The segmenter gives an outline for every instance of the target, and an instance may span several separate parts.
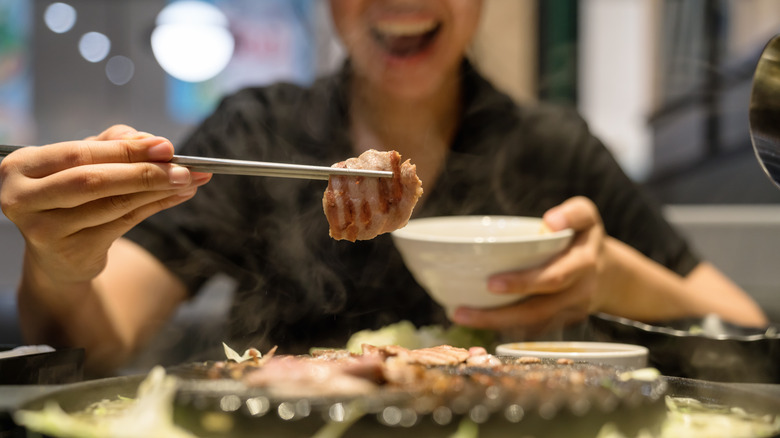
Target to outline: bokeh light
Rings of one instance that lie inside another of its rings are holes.
[[[107,36],[98,32],[88,32],[83,35],[80,40],[78,45],[80,54],[88,61],[95,63],[102,61],[107,56],[110,51],[111,43]]]
[[[55,2],[47,7],[44,13],[44,21],[47,27],[52,31],[56,33],[64,33],[72,29],[75,24],[77,17],[77,12],[71,5],[60,2]]]
[[[118,55],[119,56],[114,56],[109,59],[106,65],[106,73],[107,77],[113,84],[121,86],[127,84],[132,79],[135,70],[135,66],[132,60],[124,56]]]
[[[234,39],[228,28],[228,19],[216,6],[203,2],[186,0],[173,3],[165,7],[158,15],[155,28],[151,36],[151,43],[154,55],[161,67],[170,75],[183,81],[192,82],[200,82],[205,81],[217,75],[226,67],[232,56],[235,44]]]

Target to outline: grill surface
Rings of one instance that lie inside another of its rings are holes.
[[[308,397],[286,398],[275,397],[265,389],[249,387],[224,375],[214,378],[213,363],[189,364],[172,371],[184,379],[176,398],[177,421],[187,428],[204,437],[230,437],[259,436],[314,436],[318,431],[341,427],[346,429],[342,437],[375,436],[398,436],[411,432],[425,437],[450,436],[467,419],[468,427],[479,428],[479,437],[502,436],[541,436],[594,437],[606,423],[611,423],[627,436],[634,436],[641,429],[655,430],[665,415],[663,399],[667,386],[662,379],[646,381],[619,378],[624,370],[613,367],[581,363],[565,364],[544,361],[537,363],[517,363],[514,358],[501,358],[504,365],[499,367],[453,366],[426,367],[419,365],[415,373],[421,377],[410,385],[386,385],[367,395],[348,397]]]

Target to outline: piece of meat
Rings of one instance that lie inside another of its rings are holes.
[[[340,396],[368,394],[374,391],[377,387],[375,380],[381,378],[381,363],[373,360],[364,360],[360,357],[326,358],[328,357],[315,358],[303,356],[276,356],[260,367],[245,374],[242,379],[245,384],[251,387],[264,387],[274,396],[287,398],[306,397],[313,395],[320,396]]]
[[[402,163],[400,155],[395,151],[380,152],[372,149],[362,153],[359,157],[336,163],[331,167],[393,171],[393,178],[356,177],[350,176],[331,176],[326,190],[323,196],[323,208],[330,227],[329,235],[334,239],[351,241],[372,239],[378,235],[398,229],[406,225],[419,198],[423,194],[422,184],[416,173],[416,167],[407,160]]]
[[[386,357],[395,357],[402,362],[409,364],[416,364],[428,366],[436,366],[457,365],[467,360],[470,355],[469,351],[465,349],[446,345],[411,350],[395,345],[387,345],[374,348],[379,351],[383,352]],[[365,352],[367,348],[365,344],[363,348]]]
[[[497,358],[479,346],[466,349],[445,345],[416,349],[409,349],[395,345],[374,346],[364,343],[362,355],[344,350],[315,350],[311,355],[291,356],[268,353],[261,358],[255,358],[239,363],[232,361],[218,362],[211,367],[209,376],[216,379],[228,377],[242,381],[248,388],[262,388],[270,397],[278,399],[362,397],[367,395],[368,407],[375,401],[373,397],[379,395],[392,403],[411,396],[410,408],[430,412],[431,407],[442,406],[468,413],[469,406],[491,406],[496,409],[516,404],[524,409],[543,406],[559,406],[562,401],[583,397],[592,401],[615,400],[616,396],[643,393],[646,382],[630,382],[620,378],[621,373],[611,367],[588,364],[576,364],[568,360],[552,362],[534,358]]]

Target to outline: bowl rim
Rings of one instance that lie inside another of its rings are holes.
[[[601,359],[610,358],[629,358],[647,356],[650,350],[642,345],[610,342],[574,341],[520,341],[500,344],[496,348],[496,355],[511,355],[516,356],[519,354],[523,355],[550,358],[568,358],[572,359],[587,358]],[[531,348],[518,348],[512,346],[525,345],[529,344],[548,345],[552,346],[561,345],[578,348],[589,348],[610,349],[610,351],[589,351],[575,352],[543,351],[534,350]],[[501,353],[499,349],[506,351]],[[511,350],[514,353],[506,353]]]
[[[534,242],[564,239],[571,238],[574,234],[574,230],[570,228],[539,234],[492,237],[488,239],[477,237],[430,235],[422,235],[413,231],[413,225],[418,224],[424,224],[425,222],[442,221],[452,222],[461,221],[507,220],[543,223],[543,219],[538,217],[505,215],[455,215],[453,216],[435,216],[410,219],[407,225],[391,232],[393,238],[415,241],[459,244],[464,243],[494,244]]]

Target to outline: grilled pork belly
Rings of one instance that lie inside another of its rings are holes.
[[[408,364],[415,364],[429,366],[438,366],[457,365],[467,360],[471,355],[469,351],[465,349],[446,345],[411,350],[395,345],[390,345],[377,347],[366,344],[362,345],[364,355],[378,355],[386,358],[391,357],[395,357],[398,361]]]
[[[402,163],[400,155],[395,151],[380,152],[372,149],[365,152],[356,158],[351,158],[333,165],[332,167],[392,171],[393,178],[354,177],[350,176],[331,176],[326,190],[323,196],[323,208],[330,227],[329,235],[334,239],[351,241],[372,239],[378,235],[398,229],[406,225],[419,198],[423,194],[422,184],[416,174],[416,166],[411,164],[409,159]]]
[[[319,396],[340,396],[369,394],[377,388],[376,380],[381,376],[381,362],[368,357],[356,356],[322,356],[318,357],[304,356],[276,356],[260,367],[246,373],[242,381],[250,387],[264,387],[274,396],[286,398],[305,397],[315,394]]]
[[[558,406],[565,400],[583,398],[597,402],[603,399],[615,400],[616,395],[626,397],[639,392],[644,382],[623,379],[621,370],[612,367],[566,361],[551,362],[533,358],[499,358],[478,347],[465,349],[444,345],[430,348],[408,349],[398,346],[373,346],[364,344],[362,355],[344,350],[318,350],[309,355],[292,356],[266,354],[261,360],[250,360],[239,363],[229,360],[211,365],[209,376],[213,378],[229,378],[239,380],[249,388],[260,388],[271,397],[282,399],[343,398],[380,396],[393,401],[398,396],[411,397],[414,409],[428,409],[432,406],[443,406],[463,410],[465,406],[491,406],[496,409],[512,405],[523,407]]]
[[[318,350],[309,355],[294,356],[269,354],[238,363],[234,359],[205,365],[210,379],[240,379],[248,392],[236,390],[239,397],[267,396],[272,404],[301,399],[320,406],[326,412],[330,403],[348,401],[364,413],[385,412],[386,408],[400,409],[419,415],[436,415],[436,411],[465,416],[504,413],[507,420],[517,422],[527,413],[536,412],[547,421],[562,410],[580,417],[593,408],[599,416],[608,410],[656,404],[665,387],[661,381],[653,383],[626,377],[623,369],[604,365],[523,358],[496,357],[479,347],[463,349],[445,345],[412,350],[397,346],[379,346],[363,345],[362,355],[344,350]]]
[[[379,347],[363,344],[363,354],[354,354],[344,350],[320,350],[309,356],[273,356],[255,369],[242,367],[243,376],[239,378],[249,387],[264,387],[272,394],[279,397],[300,397],[308,395],[326,396],[370,394],[382,385],[403,388],[412,388],[446,385],[448,381],[446,375],[432,370],[432,367],[458,366],[473,361],[475,365],[483,367],[501,365],[500,361],[481,348],[468,350],[446,345],[412,350],[393,345]],[[232,378],[237,378],[236,373],[231,373]],[[233,367],[242,365],[233,363]]]

